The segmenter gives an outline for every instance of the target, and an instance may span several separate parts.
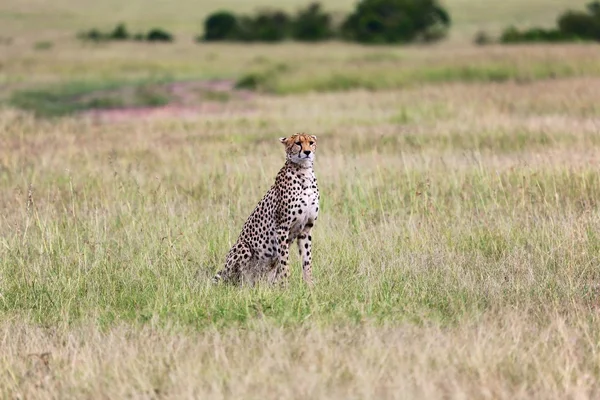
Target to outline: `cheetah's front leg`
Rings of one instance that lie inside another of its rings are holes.
[[[287,281],[289,273],[288,261],[289,255],[289,245],[288,241],[289,233],[289,227],[281,227],[277,229],[277,237],[279,248],[278,266],[277,267],[274,282],[282,279],[280,283],[285,284]]]
[[[314,225],[310,222],[305,225],[305,226],[301,232],[298,236],[297,240],[297,244],[299,249],[299,254],[302,261],[303,279],[308,286],[313,286],[312,269],[312,246],[311,241],[312,243],[311,230]]]

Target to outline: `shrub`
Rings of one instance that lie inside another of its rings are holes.
[[[258,13],[253,20],[250,21],[250,31],[247,40],[253,40],[271,42],[280,41],[289,36],[291,29],[291,20],[287,14],[281,11],[272,11],[266,10]]]
[[[108,35],[108,39],[115,40],[128,40],[130,36],[124,24],[120,23],[122,24],[117,25],[113,31],[109,34]]]
[[[53,46],[53,42],[47,41],[39,41],[34,44],[34,49],[37,50],[48,50],[52,48]]]
[[[590,39],[600,41],[600,15],[588,14],[578,11],[568,11],[559,17],[558,21],[558,26],[561,32],[585,39]]]
[[[254,41],[273,42],[280,41],[290,37],[302,41],[315,41],[328,39],[334,36],[334,32],[331,26],[331,16],[321,10],[320,4],[312,3],[306,9],[301,9],[293,19],[283,11],[275,10],[265,10],[259,11],[254,15],[238,15],[225,11],[218,11],[208,16],[204,23],[204,34],[195,40],[199,41],[220,41],[225,40],[250,42]]]
[[[314,41],[327,40],[335,35],[331,26],[331,16],[325,12],[321,11],[321,7],[319,3],[312,3],[305,9],[299,11],[292,25],[292,37],[297,40],[302,41]]]
[[[174,40],[173,35],[163,29],[157,28],[152,29],[145,34],[143,33],[138,33],[131,35],[127,30],[124,24],[118,24],[112,32],[104,33],[94,28],[91,30],[86,32],[82,32],[77,35],[81,40],[104,41],[117,40],[115,41],[132,40],[141,41],[145,40],[153,42],[156,41],[170,42]]]
[[[494,39],[485,31],[478,31],[475,36],[474,39],[474,43],[481,46],[490,44],[494,42]]]
[[[342,26],[342,33],[345,38],[364,43],[405,43],[418,40],[427,41],[439,40],[445,36],[451,23],[449,13],[438,4],[436,0],[362,0],[357,5],[356,9],[344,22]]]
[[[234,40],[239,37],[239,33],[237,17],[232,13],[225,11],[219,11],[208,16],[204,24],[204,35],[201,40],[209,41],[230,40]]]
[[[149,31],[146,36],[146,40],[149,41],[154,42],[156,41],[169,42],[173,41],[173,35],[166,31],[159,28],[154,28]]]
[[[534,42],[563,42],[577,40],[577,36],[565,33],[560,30],[554,29],[533,28],[526,30],[520,31],[514,27],[508,27],[502,34],[499,41],[504,44]]]
[[[568,11],[558,17],[556,29],[531,28],[527,30],[521,31],[513,27],[508,28],[502,33],[501,40],[502,43],[541,42],[559,42],[585,40],[591,40],[600,41],[600,1],[593,1],[587,5],[587,12],[581,11]]]
[[[85,32],[82,32],[77,35],[79,39],[84,40],[99,41],[104,40],[108,40],[108,37],[97,29],[96,30],[95,28]]]
[[[235,86],[236,89],[245,89],[259,91],[270,91],[272,87],[272,83],[273,75],[266,72],[261,73],[250,73],[243,76],[236,81]]]
[[[587,4],[587,8],[589,13],[595,16],[600,17],[600,1],[594,1],[592,2]]]

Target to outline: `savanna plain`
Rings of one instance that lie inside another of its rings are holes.
[[[600,397],[600,212],[600,54],[596,45],[474,46],[465,38],[425,47],[367,47],[345,44],[211,45],[182,40],[172,44],[80,44],[73,37],[73,27],[84,26],[84,10],[66,0],[56,4],[59,10],[71,10],[70,17],[47,10],[51,45],[37,46],[41,3],[9,1],[0,7],[2,19],[22,18],[5,28],[15,39],[0,49],[0,397],[25,399],[68,398],[246,398],[583,399]],[[321,190],[321,211],[313,232],[314,289],[304,287],[296,251],[290,255],[292,274],[288,288],[215,286],[209,283],[250,212],[266,191],[285,158],[278,138],[301,130],[319,137],[315,169]],[[87,96],[131,96],[125,83],[161,96],[178,96],[174,104],[106,112],[64,113],[83,104],[66,93],[88,90]],[[534,0],[523,11],[512,1],[500,15],[480,8],[468,19],[469,0],[447,1],[459,14],[457,32],[467,32],[479,21],[509,24],[512,18],[540,17]],[[261,84],[253,90],[237,90],[229,82],[249,75]],[[94,24],[113,22],[109,8],[93,14]],[[187,23],[172,27],[192,36]],[[558,12],[572,3],[551,2]],[[159,12],[146,17],[151,24],[161,17]]]

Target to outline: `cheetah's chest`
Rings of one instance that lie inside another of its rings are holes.
[[[315,178],[303,180],[295,187],[291,208],[291,224],[290,229],[292,236],[295,236],[309,223],[313,224],[318,217],[319,203],[319,194]]]

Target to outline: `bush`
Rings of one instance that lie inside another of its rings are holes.
[[[47,41],[39,41],[34,44],[34,49],[37,50],[48,50],[52,48],[53,46],[53,42]]]
[[[478,31],[475,36],[474,39],[474,43],[481,46],[490,44],[494,42],[494,39],[485,31]]]
[[[292,37],[297,40],[302,41],[316,41],[327,40],[335,35],[331,26],[331,16],[325,12],[321,11],[321,7],[319,3],[312,3],[305,9],[299,11],[292,25]]]
[[[270,11],[266,10],[258,13],[253,20],[250,21],[250,30],[246,40],[253,40],[271,42],[279,41],[283,40],[290,35],[291,29],[291,20],[287,14],[281,11]]]
[[[84,40],[97,41],[108,40],[108,35],[106,35],[101,32],[97,29],[91,29],[91,30],[84,32],[82,32],[77,35],[79,39]]]
[[[504,44],[534,42],[565,42],[577,40],[577,36],[565,33],[560,30],[554,29],[533,28],[526,30],[520,31],[514,27],[508,27],[502,34],[499,41]]]
[[[234,40],[239,38],[238,22],[235,15],[226,11],[219,11],[208,16],[204,24],[204,35],[201,40],[209,41],[230,40]]]
[[[159,28],[154,28],[149,31],[146,36],[146,41],[157,42],[155,41],[169,42],[173,41],[173,35],[166,31]]]
[[[446,34],[451,22],[448,12],[438,4],[436,0],[361,0],[355,10],[344,22],[342,26],[342,34],[347,39],[364,43],[406,43],[419,40],[424,41],[432,41],[442,39]]]
[[[120,23],[122,24],[117,25],[113,31],[109,34],[108,35],[108,39],[115,40],[128,40],[130,36],[124,24]]]
[[[302,41],[315,41],[328,39],[334,36],[334,32],[331,26],[331,16],[323,11],[319,3],[312,3],[305,9],[300,10],[293,19],[283,11],[275,10],[262,10],[253,15],[238,15],[225,11],[218,11],[208,16],[204,23],[204,34],[195,40],[200,41],[221,41],[225,40],[250,42],[254,41],[273,42],[284,40],[290,37]]]
[[[559,17],[558,24],[560,31],[566,34],[585,39],[590,39],[600,41],[600,15],[588,14],[584,12],[573,11],[569,11]]]
[[[115,40],[119,41],[128,40],[142,41],[144,40],[153,42],[157,41],[170,42],[174,40],[173,35],[166,31],[159,28],[152,29],[147,33],[138,33],[134,35],[130,35],[124,24],[118,24],[112,32],[108,33],[104,33],[96,29],[93,29],[89,31],[80,33],[76,36],[82,40],[103,41]]]
[[[600,17],[600,1],[594,1],[592,2],[587,4],[587,8],[589,13],[595,16]]]
[[[537,42],[560,42],[586,40],[591,40],[600,41],[600,1],[595,1],[587,4],[587,12],[581,11],[568,11],[558,17],[556,29],[531,28],[527,30],[521,31],[513,27],[506,28],[501,37],[501,43],[508,43]]]

